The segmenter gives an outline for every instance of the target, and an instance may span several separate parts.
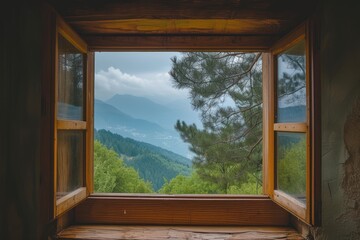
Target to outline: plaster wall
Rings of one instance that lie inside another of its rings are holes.
[[[315,230],[315,239],[360,239],[360,110],[360,13],[360,3],[355,1],[344,1],[340,2],[333,0],[328,1],[322,1],[321,17],[321,77],[322,139],[322,227]]]

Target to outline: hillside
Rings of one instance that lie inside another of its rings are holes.
[[[172,152],[147,143],[136,141],[129,138],[125,138],[120,135],[112,133],[109,131],[103,130],[95,131],[95,139],[100,141],[104,145],[109,148],[112,149],[122,157],[126,165],[134,167],[138,172],[142,179],[152,182],[155,191],[159,190],[165,182],[165,179],[170,180],[180,174],[186,175],[190,174],[191,168],[191,161],[188,159]]]

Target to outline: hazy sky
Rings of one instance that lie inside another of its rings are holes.
[[[115,94],[131,94],[131,95],[147,97],[159,103],[165,103],[171,101],[182,100],[188,97],[187,91],[173,88],[170,75],[168,73],[171,69],[172,63],[170,59],[175,56],[181,57],[181,53],[171,52],[112,52],[98,52],[95,56],[95,97],[101,100],[106,100],[110,98]]]

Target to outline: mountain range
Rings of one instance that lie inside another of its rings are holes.
[[[152,122],[156,123],[166,129],[173,130],[175,124],[177,120],[185,121],[189,123],[195,123],[201,127],[201,122],[199,118],[198,113],[193,110],[189,102],[181,100],[175,101],[170,102],[165,105],[160,104],[153,101],[147,98],[130,95],[125,94],[123,95],[116,94],[106,101],[106,103],[115,107],[122,112],[131,116],[135,118],[142,119]]]
[[[201,122],[196,112],[192,110],[190,104],[185,101],[170,102],[166,105],[159,104],[144,97],[140,97],[129,95],[122,95],[116,94],[105,102],[95,98],[95,129],[105,129],[110,131],[135,140],[149,143],[168,150],[186,157],[190,158],[194,155],[188,149],[188,144],[184,143],[174,128],[175,123],[179,119],[188,123],[196,123],[199,128],[202,128]],[[278,122],[302,122],[306,112],[305,106],[290,106],[278,109]]]
[[[95,129],[104,129],[138,141],[150,143],[151,144],[171,151],[186,157],[191,157],[191,154],[186,143],[183,142],[178,133],[174,130],[170,130],[163,128],[157,124],[143,119],[138,119],[124,113],[112,106],[99,100],[95,100],[94,113],[95,114],[94,121],[94,125]]]

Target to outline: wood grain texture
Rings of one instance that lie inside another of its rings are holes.
[[[87,122],[83,121],[69,120],[57,120],[57,129],[62,130],[85,130],[87,127]]]
[[[297,240],[304,239],[294,229],[286,227],[218,227],[200,226],[196,227],[184,226],[136,226],[96,225],[82,225],[78,226],[72,226],[64,230],[58,234],[58,240],[73,239],[136,239],[199,239],[226,239],[239,240],[250,239],[254,240],[259,239],[269,239],[286,239]]]
[[[123,19],[146,18],[150,19],[154,18],[165,19],[207,19],[264,19],[285,20],[297,18],[311,11],[316,1],[307,0],[301,1],[273,0],[259,0],[255,1],[251,0],[181,0],[168,2],[168,0],[154,0],[150,1],[144,0],[120,1],[112,0],[93,1],[78,0],[50,0],[60,13],[67,21],[82,20],[119,19]]]
[[[48,50],[42,52],[42,61],[43,71],[41,81],[42,90],[41,95],[42,96],[41,103],[41,153],[40,172],[42,181],[41,182],[41,194],[40,205],[42,206],[41,217],[44,226],[54,217],[56,193],[54,182],[54,143],[48,139],[54,139],[54,122],[55,111],[54,107],[55,93],[55,71],[56,61],[55,52],[56,44],[55,46],[56,38],[56,16],[52,8],[45,4],[42,6],[43,42],[43,48]]]
[[[272,170],[271,164],[270,153],[273,148],[269,145],[272,141],[269,135],[273,133],[272,128],[273,124],[271,120],[272,117],[270,101],[271,100],[269,95],[271,84],[271,59],[272,55],[267,52],[262,54],[262,60],[263,82],[263,125],[263,169],[262,167],[263,175],[263,194],[270,195],[273,191],[273,185],[272,183],[274,174]]]
[[[231,50],[236,51],[267,51],[276,40],[277,36],[256,35],[256,36],[249,35],[245,36],[231,35],[216,36],[212,35],[199,35],[195,36],[191,35],[125,35],[121,36],[111,35],[107,36],[84,36],[87,42],[91,51],[152,51],[156,50],[159,51],[175,50],[180,51],[192,51],[196,50],[205,51],[227,51]]]
[[[77,224],[161,224],[184,225],[250,225],[262,226],[266,225],[281,226],[287,226],[289,223],[289,214],[270,200],[268,197],[252,197],[248,199],[246,197],[230,198],[207,198],[185,197],[167,198],[162,196],[160,197],[151,197],[147,198],[143,197],[90,197],[84,202],[75,208],[75,216]]]
[[[120,20],[109,20],[85,21],[69,22],[73,28],[78,30],[80,33],[93,34],[174,34],[241,34],[245,35],[254,34],[275,34],[280,32],[282,22],[274,20],[265,20],[233,19],[124,19]]]
[[[308,17],[313,10],[317,0],[292,1],[282,0],[259,0],[255,1],[247,0],[214,0],[210,1],[202,0],[181,0],[177,1],[157,0],[150,1],[144,0],[124,1],[104,0],[106,1],[64,0],[49,0],[64,18],[77,32],[83,36],[87,35],[117,33],[117,34],[132,33],[140,34],[147,33],[160,33],[164,34],[173,32],[177,33],[194,34],[209,33],[220,34],[229,33],[246,34],[250,33],[280,35],[284,34]]]
[[[308,219],[306,218],[307,210],[308,210],[306,205],[295,198],[279,190],[274,190],[274,201],[276,202],[288,211],[294,214],[298,217],[302,219],[304,221],[308,222]]]
[[[86,98],[85,103],[86,101],[86,119],[87,123],[86,138],[86,148],[85,155],[86,153],[85,174],[85,181],[87,192],[87,196],[93,192],[94,178],[93,180],[94,170],[94,139],[94,86],[95,62],[95,56],[94,52],[88,52],[87,56],[86,81],[86,93],[84,94]]]
[[[86,188],[84,187],[82,187],[68,194],[56,201],[56,214],[57,216],[67,211],[71,208],[78,204],[86,198]]]
[[[305,123],[275,123],[274,126],[274,131],[289,132],[295,132],[306,133],[308,130],[308,125]]]

